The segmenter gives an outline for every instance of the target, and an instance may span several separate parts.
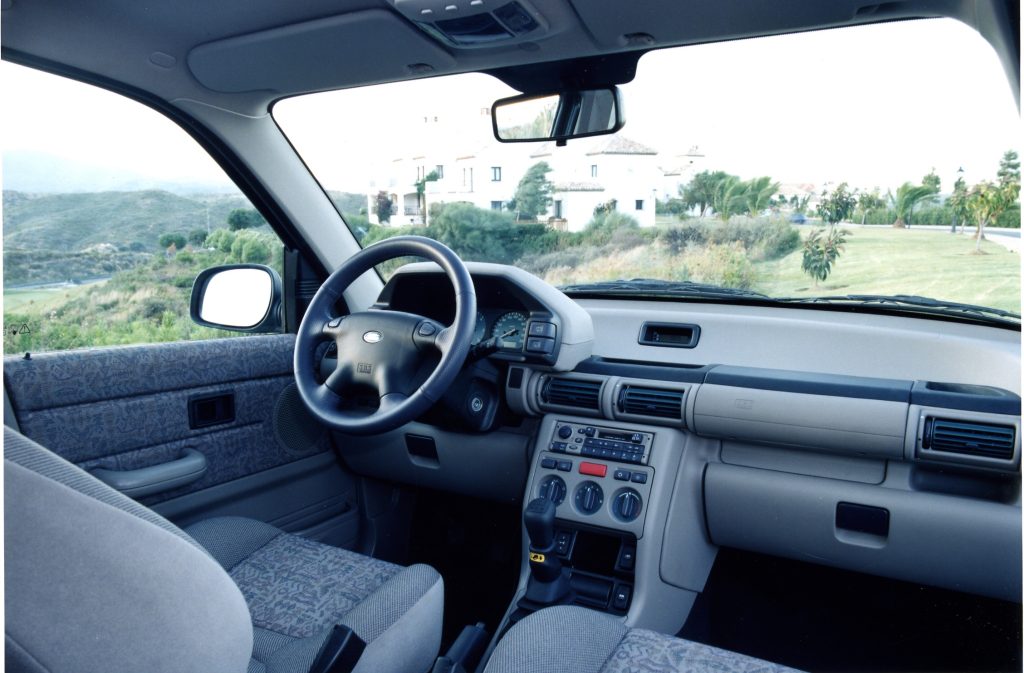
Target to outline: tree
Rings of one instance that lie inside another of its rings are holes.
[[[941,189],[941,179],[936,175],[934,167],[922,180],[922,185],[931,188],[936,195]]]
[[[1001,160],[997,174],[998,181],[1000,185],[1010,185],[1016,183],[1019,187],[1021,174],[1020,171],[1020,164],[1017,151],[1011,150],[1007,150],[1004,154]]]
[[[885,207],[885,202],[879,194],[879,190],[876,186],[871,192],[861,192],[857,198],[857,206],[861,213],[861,224],[865,223],[867,215],[870,211],[877,210]]]
[[[977,225],[976,237],[976,251],[980,253],[980,244],[984,237],[985,227],[992,222],[1002,213],[1015,204],[1020,192],[1019,174],[1015,177],[1011,174],[1005,177],[1005,182],[995,183],[984,181],[978,184],[970,191],[967,203]]]
[[[712,207],[716,214],[722,221],[726,222],[734,215],[746,209],[747,205],[747,184],[734,175],[727,175],[716,184],[712,200]]]
[[[830,274],[833,266],[843,250],[849,231],[842,229],[838,229],[834,226],[829,228],[827,234],[825,228],[818,228],[811,231],[804,243],[801,269],[806,273],[811,276],[814,281],[814,287],[817,288],[819,281],[824,282]]]
[[[961,176],[957,178],[952,193],[947,202],[953,217],[953,233],[955,233],[956,224],[960,223],[962,227],[966,227],[970,214],[968,189],[966,183]]]
[[[699,208],[699,214],[702,218],[712,205],[717,185],[729,176],[723,171],[717,171],[713,172],[706,170],[695,175],[688,184],[679,188],[679,192],[681,199],[688,208]]]
[[[381,190],[376,194],[374,206],[379,221],[383,224],[389,223],[393,212],[393,201],[385,190]]]
[[[847,183],[843,182],[830,195],[827,191],[823,193],[822,198],[817,208],[817,214],[833,228],[838,223],[848,218],[852,213],[857,201],[856,196],[849,191]]]
[[[206,230],[197,228],[189,232],[188,238],[188,242],[195,247],[199,247],[203,246],[206,240],[207,234]]]
[[[539,216],[545,213],[552,202],[553,184],[548,180],[547,175],[553,169],[545,162],[541,161],[531,166],[526,172],[518,184],[514,197],[516,216],[516,221],[524,220],[537,220]]]
[[[227,219],[228,227],[231,231],[237,231],[245,229],[256,228],[266,224],[266,221],[260,213],[254,209],[234,209],[229,214]]]
[[[174,246],[175,251],[183,249],[187,243],[186,237],[179,233],[165,233],[159,237],[158,242],[161,248],[168,249]]]
[[[415,183],[418,204],[421,215],[426,215],[425,190],[425,184],[428,182],[436,182],[439,178],[438,171],[434,170],[428,173],[420,180]]]
[[[911,218],[914,207],[920,203],[928,203],[934,201],[937,190],[933,185],[916,185],[906,182],[897,189],[895,196],[889,191],[889,198],[896,212],[896,220],[893,226],[897,228],[902,228],[911,224]]]
[[[749,181],[744,185],[744,193],[746,201],[746,210],[749,216],[756,218],[766,209],[773,205],[773,197],[778,192],[779,186],[779,182],[772,182],[771,178],[767,176],[763,176]]]

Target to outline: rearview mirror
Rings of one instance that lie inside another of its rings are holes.
[[[555,140],[560,146],[570,139],[615,133],[622,128],[625,122],[620,92],[617,87],[600,89],[564,91],[550,94],[517,96],[499,100],[494,103],[491,116],[495,138],[501,142],[531,142]]]
[[[278,332],[282,328],[281,311],[282,281],[276,271],[269,267],[252,264],[241,264],[213,267],[205,270],[198,275],[194,283],[190,303],[190,312],[193,321],[200,325],[240,332]]]

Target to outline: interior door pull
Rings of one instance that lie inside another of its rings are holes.
[[[92,474],[108,485],[128,496],[136,498],[172,489],[194,482],[203,476],[207,469],[207,461],[204,455],[197,450],[189,448],[185,450],[181,458],[164,463],[132,470],[115,470],[100,468],[92,470]]]

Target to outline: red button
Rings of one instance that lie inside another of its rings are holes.
[[[607,473],[607,465],[585,462],[581,462],[579,466],[579,473],[581,474],[599,477],[605,477]]]

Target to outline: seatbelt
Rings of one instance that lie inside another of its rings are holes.
[[[327,639],[321,647],[310,673],[351,673],[354,669],[367,645],[348,626],[340,625],[335,625]]]

